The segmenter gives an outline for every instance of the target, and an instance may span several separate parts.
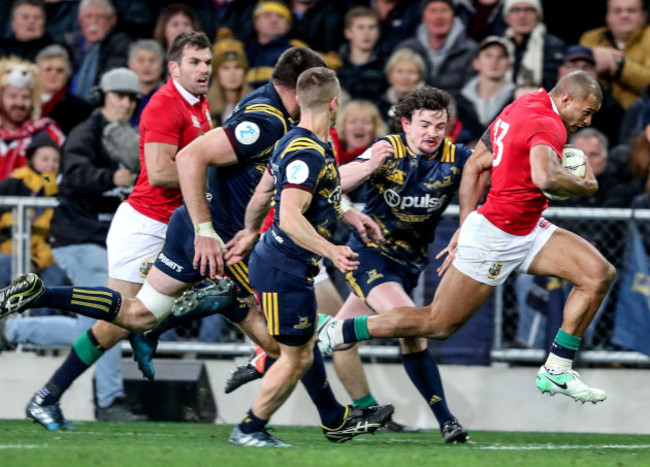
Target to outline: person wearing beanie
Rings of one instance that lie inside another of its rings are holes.
[[[642,93],[645,88],[650,85],[650,28],[647,24],[647,11],[642,0],[609,0],[607,4],[606,25],[586,32],[580,37],[579,44],[590,48],[593,52],[600,85],[609,90],[625,109],[631,106]]]
[[[548,33],[543,22],[543,12],[540,0],[506,0],[503,9],[503,16],[508,27],[504,35],[514,45],[514,59],[512,77],[514,82],[518,88],[534,88],[543,87],[547,90],[551,89],[556,81],[557,70],[563,60],[565,45],[561,39]]]
[[[213,46],[213,63],[211,83],[207,95],[211,115],[215,126],[220,126],[231,115],[234,108],[244,95],[248,94],[252,89],[246,81],[246,74],[248,70],[248,61],[244,49],[244,44],[240,41],[233,38],[230,30],[223,28],[217,32],[217,40]]]
[[[426,0],[421,3],[421,23],[417,28],[415,37],[399,44],[395,49],[408,48],[419,54],[424,60],[427,66],[426,84],[445,90],[455,98],[465,83],[475,75],[476,71],[472,68],[471,63],[479,46],[466,35],[465,27],[460,19],[455,16],[453,2],[449,0]]]
[[[15,168],[23,167],[26,162],[26,149],[33,135],[41,131],[45,131],[61,146],[66,138],[58,126],[52,119],[40,117],[40,86],[36,66],[29,62],[13,57],[0,60],[0,139],[5,143],[0,148],[0,180],[7,178]]]
[[[292,20],[291,12],[284,2],[273,0],[260,0],[253,11],[253,20],[256,33],[255,39],[246,44],[245,50],[249,65],[246,80],[253,89],[261,87],[270,80],[273,68],[281,54],[286,50],[294,46],[308,46],[304,42],[294,39],[291,34]]]

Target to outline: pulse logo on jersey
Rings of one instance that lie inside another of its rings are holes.
[[[260,135],[260,130],[258,125],[254,122],[244,121],[237,125],[235,129],[235,137],[241,144],[248,145],[255,143],[259,139]]]
[[[427,212],[432,212],[441,207],[444,201],[444,196],[440,198],[434,197],[427,193],[423,196],[402,196],[393,189],[389,189],[384,192],[384,201],[392,208],[398,208],[401,210],[408,208],[426,208]]]

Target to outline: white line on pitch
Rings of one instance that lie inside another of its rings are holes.
[[[511,450],[515,451],[520,450],[524,451],[527,450],[559,450],[563,449],[568,450],[609,449],[646,449],[650,448],[650,444],[636,445],[620,445],[616,444],[604,445],[565,445],[545,444],[543,445],[519,445],[487,446],[482,446],[478,449],[487,450]]]

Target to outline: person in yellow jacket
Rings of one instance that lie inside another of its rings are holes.
[[[605,26],[585,32],[580,39],[580,45],[588,47],[593,51],[600,83],[604,87],[611,92],[624,108],[628,108],[645,88],[650,85],[650,26],[646,26],[647,13],[644,9],[643,0],[608,0]]]
[[[26,165],[13,171],[9,178],[0,181],[0,196],[17,196],[52,197],[57,195],[57,188],[56,179],[59,167],[60,155],[60,149],[57,144],[46,132],[42,131],[34,136],[27,149],[26,155],[27,161]],[[63,285],[66,280],[65,274],[55,263],[48,240],[50,224],[53,213],[53,208],[33,208],[31,215],[31,257],[32,271],[45,274],[50,285]],[[1,207],[0,224],[0,283],[10,283],[11,277],[12,231],[13,221],[11,209]]]

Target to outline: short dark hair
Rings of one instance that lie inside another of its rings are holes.
[[[348,11],[344,18],[344,28],[349,29],[352,25],[353,21],[358,18],[364,18],[368,17],[374,19],[378,25],[380,23],[380,19],[379,15],[376,11],[371,8],[362,6],[352,8],[350,11]]]
[[[327,67],[325,60],[315,52],[305,47],[293,47],[284,51],[279,58],[272,72],[271,79],[274,84],[290,89],[295,89],[299,77],[301,73],[308,69],[316,67]]]
[[[323,67],[315,67],[304,71],[299,77],[296,87],[296,91],[300,101],[301,109],[319,110],[330,103],[331,99],[340,95],[340,85],[335,72],[329,68]]]
[[[408,92],[396,105],[394,111],[395,113],[393,123],[394,128],[401,128],[401,120],[403,117],[411,121],[414,112],[418,110],[446,111],[448,118],[450,114],[450,97],[448,93],[443,90],[429,86],[425,86],[418,89],[414,89]]]
[[[210,49],[211,45],[209,40],[204,32],[198,32],[194,31],[187,33],[182,33],[173,40],[169,48],[168,55],[169,61],[173,61],[180,64],[182,60],[183,52],[186,46],[198,49]]]

